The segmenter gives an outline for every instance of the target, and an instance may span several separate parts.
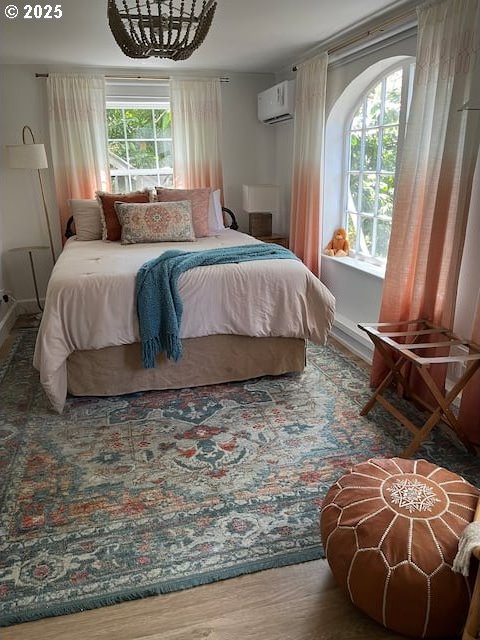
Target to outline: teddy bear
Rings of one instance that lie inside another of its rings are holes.
[[[347,231],[343,228],[339,228],[334,231],[332,239],[325,248],[325,254],[331,256],[339,257],[348,256],[349,250],[349,242],[347,238]]]

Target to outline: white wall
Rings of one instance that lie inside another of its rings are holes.
[[[19,246],[48,245],[48,238],[45,224],[37,172],[7,168],[4,145],[21,143],[22,126],[30,125],[37,141],[45,143],[51,168],[51,158],[48,142],[48,125],[45,80],[36,78],[35,74],[68,69],[57,67],[43,68],[27,65],[1,65],[0,70],[0,141],[1,145],[0,182],[2,197],[0,201],[0,288],[10,289],[26,310],[35,311],[33,283],[27,254],[8,251]],[[273,74],[230,74],[230,83],[222,83],[223,115],[223,145],[225,205],[236,212],[242,230],[248,230],[248,222],[241,209],[241,184],[247,182],[272,183],[275,179],[275,132],[258,121],[256,115],[256,94],[274,83]],[[62,246],[54,193],[52,170],[43,170],[48,205],[57,249]],[[51,268],[51,258],[48,250],[37,250],[35,254],[41,299],[44,297]],[[74,69],[74,71],[135,75],[136,70],[107,69]],[[0,321],[4,312],[0,304]],[[145,74],[143,69],[137,73]]]
[[[0,84],[1,88],[0,101],[0,187],[2,196],[0,200],[1,233],[0,242],[0,288],[9,290],[17,300],[34,300],[35,297],[28,256],[25,252],[10,252],[12,248],[24,246],[48,245],[48,238],[45,223],[37,171],[7,169],[5,144],[22,144],[22,129],[24,125],[30,126],[33,131],[37,142],[44,142],[46,133],[46,116],[45,103],[41,85],[35,79],[32,70],[22,66],[15,67],[1,66],[0,71]],[[35,251],[34,257],[41,291],[45,290],[48,277],[51,267],[51,257],[48,249]],[[45,180],[46,196],[49,207],[53,208],[49,171],[42,171]],[[4,336],[5,326],[0,326],[0,342]],[[35,305],[27,310],[35,311]],[[1,315],[0,322],[5,319],[5,315]],[[9,326],[14,318],[10,317]]]
[[[383,278],[366,270],[359,270],[338,259],[322,257],[321,270],[321,279],[336,298],[336,316],[333,333],[342,342],[365,359],[370,359],[372,351],[370,341],[362,331],[357,328],[357,323],[378,320],[383,283]],[[409,32],[408,34],[394,36],[389,43],[376,44],[367,49],[331,63],[328,70],[326,101],[326,119],[336,102],[359,75],[372,65],[385,58],[392,58],[396,56],[415,56],[416,48],[416,33]],[[277,153],[276,170],[276,181],[284,186],[284,192],[290,194],[290,186],[292,169],[293,121],[276,128],[276,149]],[[324,209],[322,248],[330,241],[331,230],[343,219],[340,209],[341,197],[327,197]],[[276,76],[276,81],[294,77],[289,69]],[[327,149],[325,160],[326,168],[332,170],[332,159]],[[326,182],[325,190],[331,189],[333,183],[331,174]],[[289,198],[285,203],[285,207],[289,207]]]
[[[242,211],[242,184],[266,184],[275,182],[275,131],[257,120],[257,93],[274,84],[274,74],[231,74],[229,83],[222,84],[223,120],[223,156],[225,205],[233,210],[237,216],[242,231],[248,231],[248,215]]]
[[[8,304],[4,303],[3,298],[0,298],[0,346],[13,325],[14,320],[13,307],[13,303]],[[0,198],[0,257],[2,254],[5,240],[4,225],[4,218],[2,204]],[[6,280],[2,261],[0,259],[0,292],[6,291]]]

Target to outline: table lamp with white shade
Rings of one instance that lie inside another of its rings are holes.
[[[279,196],[279,186],[270,184],[257,184],[253,185],[243,184],[243,210],[249,214],[249,233],[256,237],[272,236],[272,214],[278,210]]]
[[[23,126],[22,135],[23,144],[19,145],[6,145],[7,155],[7,160],[9,168],[15,168],[37,170],[39,179],[42,198],[45,217],[47,225],[51,253],[54,265],[56,260],[51,229],[40,170],[48,168],[48,163],[44,144],[39,144],[35,142],[33,132],[29,126]],[[27,132],[31,136],[32,142],[27,144],[26,137]]]

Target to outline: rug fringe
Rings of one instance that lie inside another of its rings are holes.
[[[319,545],[293,554],[287,554],[217,571],[212,571],[195,576],[147,586],[135,591],[123,591],[100,597],[90,597],[83,600],[51,605],[45,604],[40,609],[19,613],[11,613],[0,617],[0,628],[32,621],[42,618],[68,615],[120,603],[183,590],[268,569],[278,568],[325,558],[323,547]]]

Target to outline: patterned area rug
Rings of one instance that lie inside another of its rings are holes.
[[[368,419],[359,417],[359,407],[369,396],[367,373],[334,348],[309,346],[308,365],[304,373],[179,391],[151,392],[113,398],[70,398],[63,415],[52,414],[31,364],[36,332],[26,329],[20,333],[0,373],[0,421],[2,498],[0,556],[0,617],[2,625],[98,607],[128,599],[172,591],[264,569],[292,564],[323,557],[318,525],[321,500],[332,483],[354,463],[368,458],[398,455],[409,437],[383,409],[372,411]],[[475,484],[480,484],[478,460],[466,454],[461,446],[438,428],[419,455],[457,472]]]

